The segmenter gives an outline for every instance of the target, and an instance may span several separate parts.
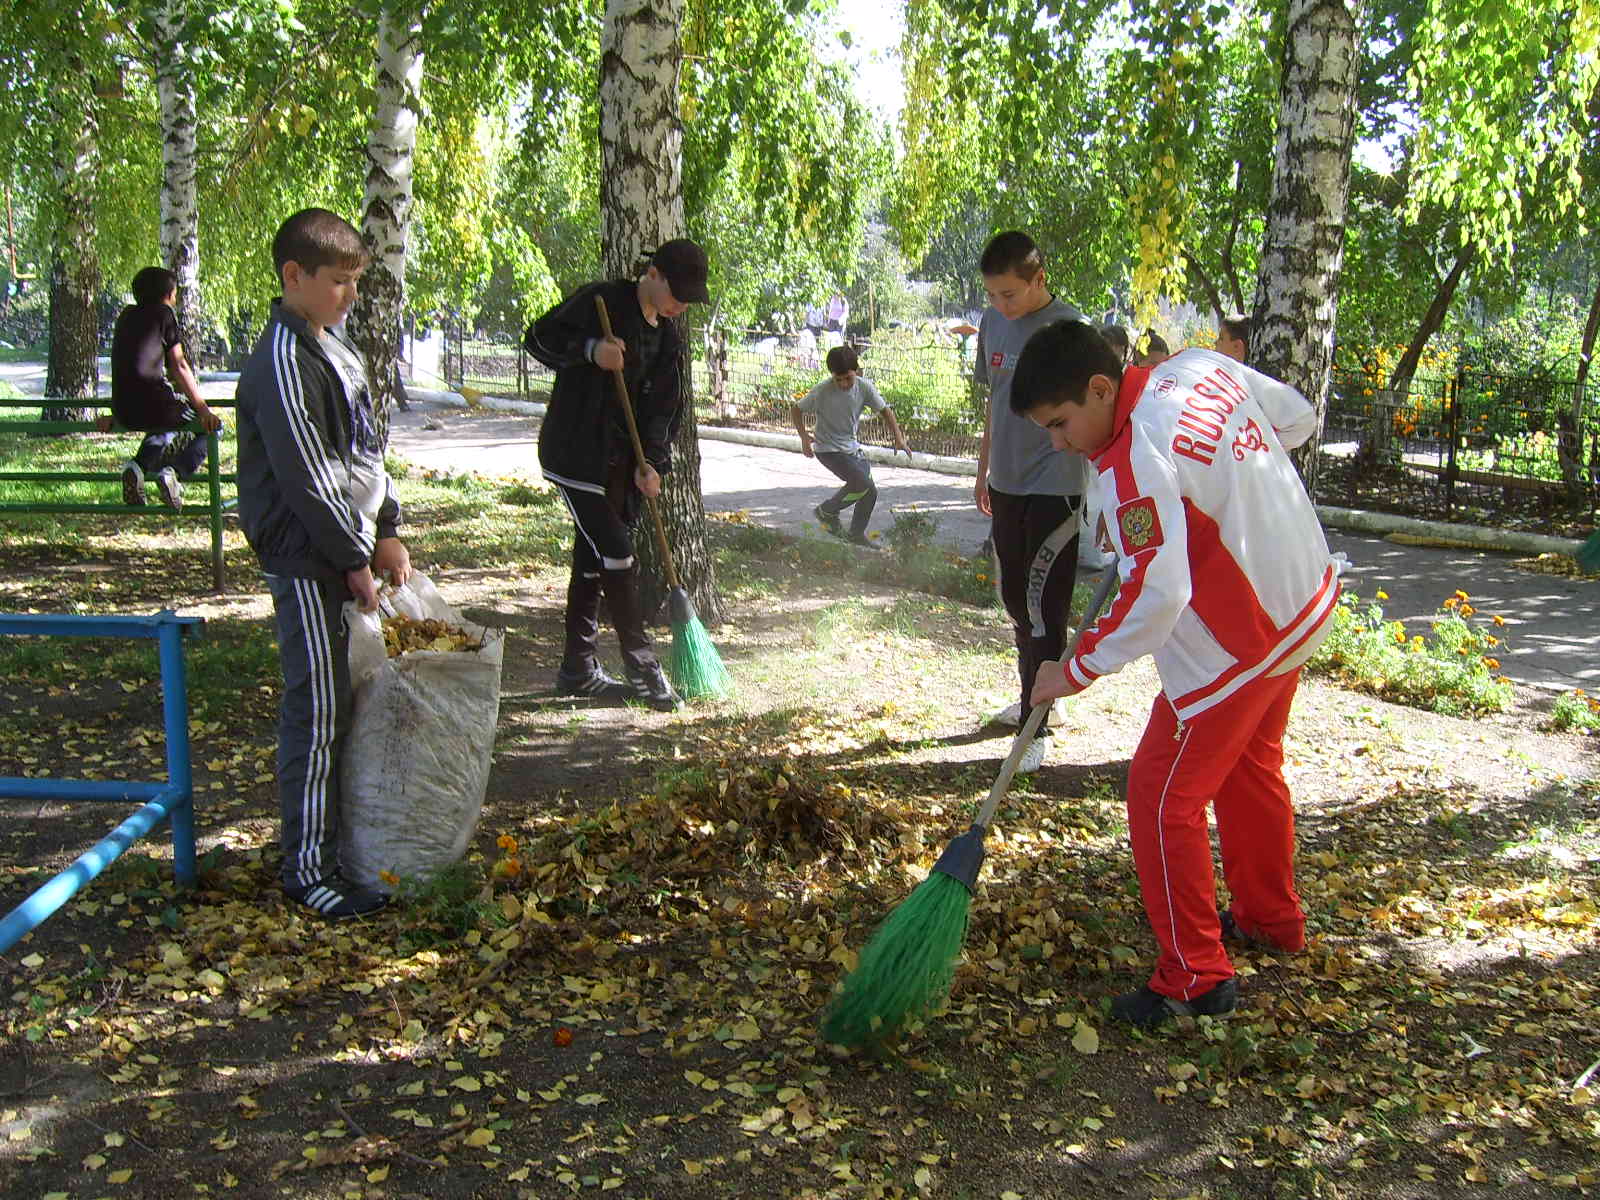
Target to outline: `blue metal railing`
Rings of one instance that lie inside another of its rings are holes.
[[[186,888],[196,883],[192,774],[188,729],[187,681],[182,638],[199,633],[204,620],[164,611],[150,616],[79,616],[60,614],[0,614],[0,634],[156,639],[161,669],[167,776],[166,782],[129,782],[0,776],[0,797],[71,800],[144,801],[138,809],[67,868],[31,894],[0,921],[0,954],[41,924],[132,845],[166,818],[171,824],[176,881]]]

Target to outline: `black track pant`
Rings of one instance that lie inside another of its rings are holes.
[[[1017,650],[1023,718],[1030,709],[1029,699],[1039,665],[1049,659],[1059,659],[1065,648],[1065,638],[1076,575],[1079,496],[1007,494],[991,489],[992,539],[1000,597],[1013,624]],[[1041,730],[1050,724],[1048,712]]]
[[[859,451],[852,453],[825,451],[818,451],[815,456],[818,462],[844,481],[844,485],[831,497],[818,507],[837,518],[846,507],[854,506],[851,528],[852,537],[864,535],[875,507],[877,491],[872,479],[870,461]]]
[[[353,710],[348,657],[348,635],[342,608],[351,595],[342,582],[268,575],[284,686],[280,706],[277,762],[281,823],[282,879],[285,886],[308,887],[338,872],[337,851],[340,810],[340,761]]]
[[[617,633],[625,669],[635,672],[658,663],[652,641],[646,632],[638,596],[632,531],[625,517],[626,488],[633,486],[625,464],[612,471],[605,494],[557,483],[575,524],[572,570],[568,587],[562,672],[584,676],[596,669],[600,603],[602,593]]]

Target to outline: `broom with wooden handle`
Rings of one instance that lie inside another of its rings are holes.
[[[668,676],[686,698],[725,696],[730,690],[731,678],[681,582],[667,538],[656,497],[646,495],[646,499],[660,556],[669,582],[669,611],[673,634],[672,648],[667,665]],[[647,463],[623,372],[617,368],[613,372],[618,402],[624,414],[637,465]],[[603,334],[607,340],[613,337],[608,311],[602,296],[596,294],[595,301]]]
[[[964,940],[970,905],[984,857],[983,840],[1020,761],[1051,705],[1035,705],[1015,738],[974,824],[948,845],[923,882],[884,921],[860,955],[858,962],[824,1013],[821,1029],[825,1041],[851,1047],[884,1041],[910,1020],[930,1014],[948,998]],[[1107,567],[1062,662],[1073,657],[1084,630],[1095,622],[1117,582],[1115,567]]]

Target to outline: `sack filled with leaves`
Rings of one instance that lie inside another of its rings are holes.
[[[383,592],[392,613],[361,613],[353,603],[346,606],[354,714],[341,762],[340,862],[347,880],[391,892],[397,879],[424,876],[463,857],[475,829],[484,799],[497,720],[505,631],[475,625],[446,603],[428,577],[415,572],[406,585]]]

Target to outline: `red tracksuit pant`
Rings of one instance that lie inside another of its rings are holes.
[[[1242,930],[1292,951],[1304,947],[1304,917],[1293,881],[1294,821],[1290,794],[1282,774],[1282,739],[1299,677],[1299,670],[1257,680],[1180,726],[1165,693],[1159,694],[1130,769],[1127,793],[1130,835],[1146,913],[1159,947],[1158,963],[1149,984],[1154,991],[1184,1001],[1203,994],[1235,973],[1221,943],[1206,811],[1214,805],[1225,880],[1232,895],[1232,914]]]

